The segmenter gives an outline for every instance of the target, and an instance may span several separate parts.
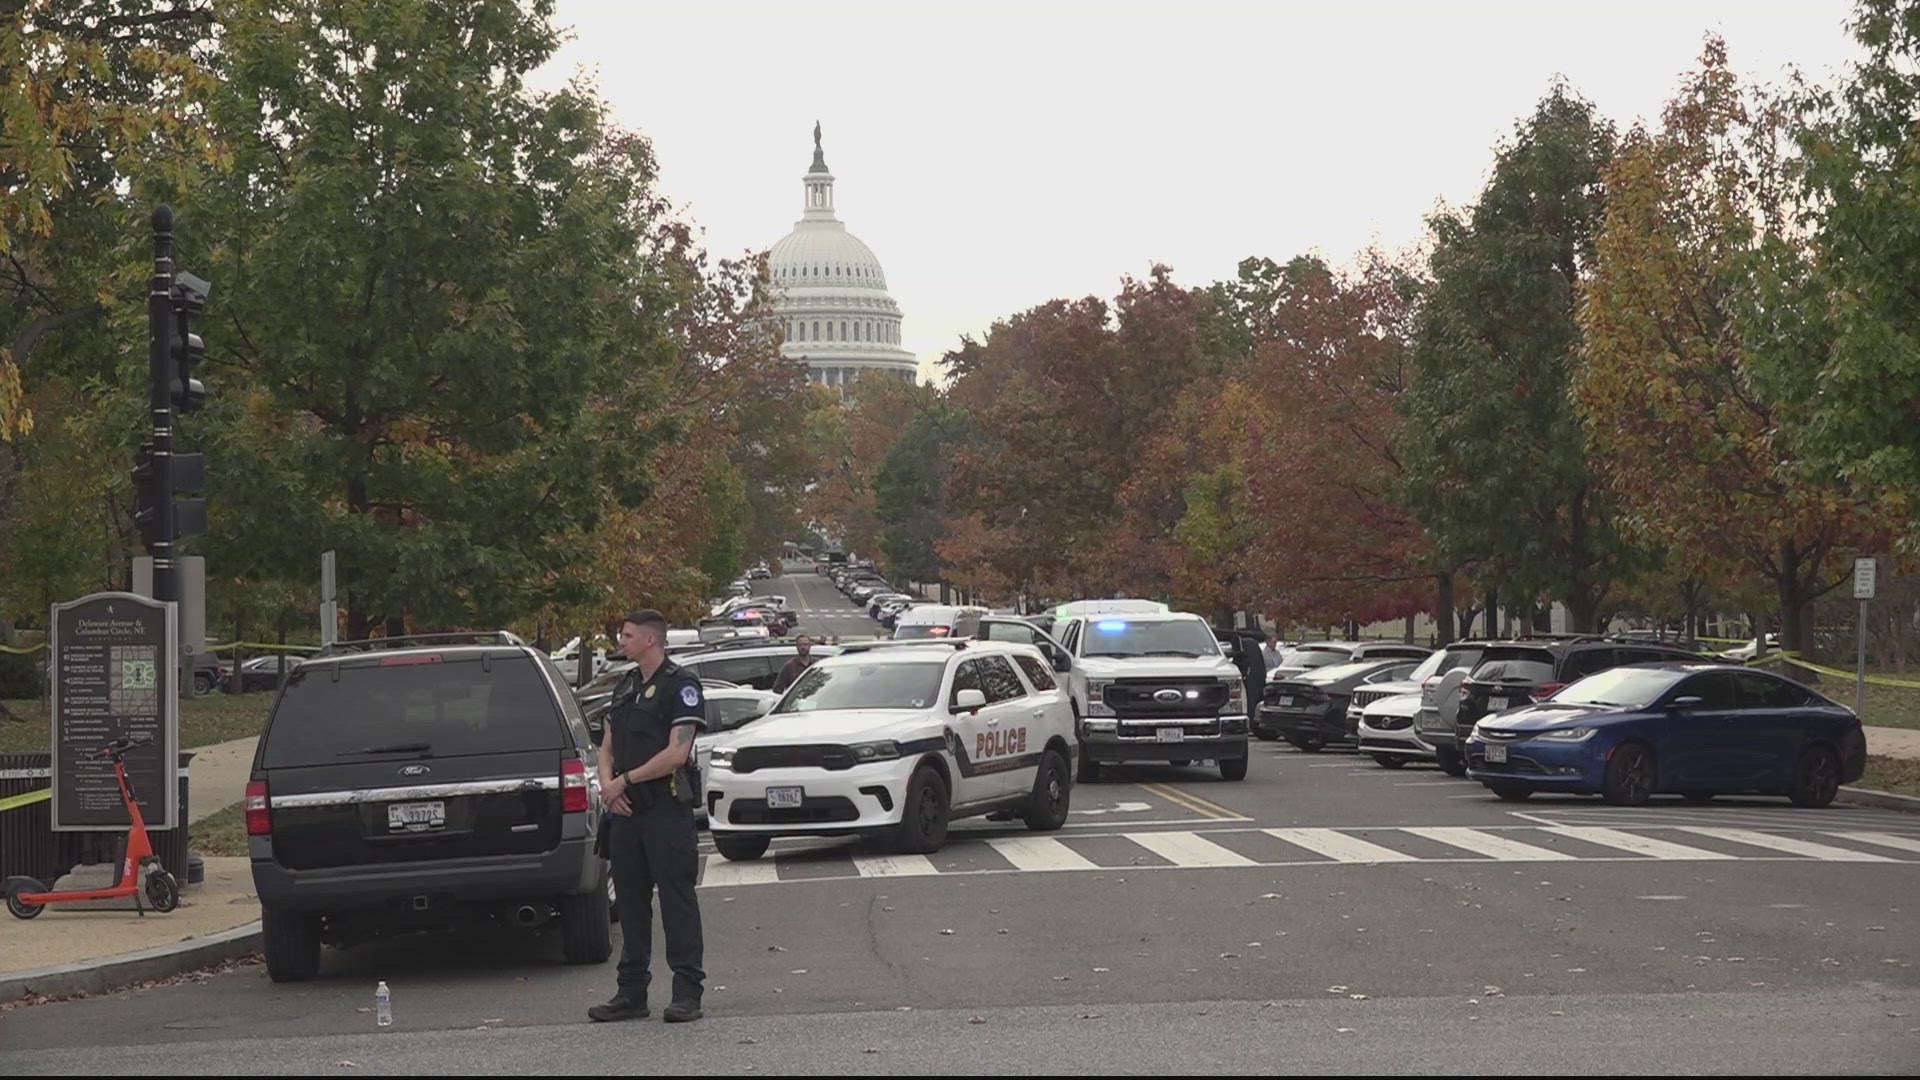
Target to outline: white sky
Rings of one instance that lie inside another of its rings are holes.
[[[966,334],[981,336],[993,321],[1054,297],[1113,296],[1123,274],[1141,276],[1158,260],[1189,286],[1231,276],[1240,258],[1317,252],[1342,265],[1372,242],[1394,250],[1421,242],[1424,216],[1440,201],[1470,202],[1485,180],[1493,146],[1561,74],[1620,126],[1656,117],[1711,30],[1725,36],[1736,71],[1773,82],[1790,66],[1829,83],[1860,52],[1845,32],[1846,0],[1740,0],[1282,3],[917,3],[559,0],[557,18],[574,36],[535,82],[551,88],[584,71],[594,76],[621,123],[653,139],[666,192],[703,230],[717,256],[768,248],[798,219],[814,120],[820,120],[840,218],[877,253],[905,317],[904,343],[927,366]]]

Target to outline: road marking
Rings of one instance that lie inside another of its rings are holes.
[[[925,876],[940,873],[927,856],[916,854],[894,855],[853,855],[854,867],[862,877]]]
[[[1136,786],[1143,790],[1179,807],[1205,817],[1212,818],[1216,816],[1189,799],[1183,793],[1159,783],[1147,782],[1137,782]]]
[[[1110,813],[1132,813],[1149,811],[1153,808],[1150,803],[1130,801],[1122,801],[1111,807],[1080,809],[1074,809],[1070,813],[1086,815],[1102,815]]]
[[[1045,837],[1015,837],[987,841],[989,846],[1017,869],[1031,871],[1081,870],[1098,869],[1097,865],[1056,839]]]
[[[1191,832],[1169,831],[1131,835],[1128,839],[1179,866],[1190,867],[1257,866],[1256,861],[1224,847]]]
[[[1920,840],[1878,832],[1830,832],[1826,835],[1912,852],[1920,852]]]
[[[1261,831],[1286,842],[1326,856],[1339,862],[1367,863],[1416,861],[1414,856],[1388,848],[1327,828],[1269,828]]]
[[[1500,861],[1546,861],[1571,860],[1575,857],[1566,853],[1517,842],[1489,833],[1466,827],[1406,827],[1402,831],[1487,856]]]
[[[1424,782],[1404,782],[1396,783],[1392,786],[1399,787],[1450,786],[1448,787],[1458,786],[1458,781],[1426,781]]]
[[[1732,855],[1636,835],[1609,828],[1601,827],[1551,826],[1543,831],[1598,845],[1648,856],[1653,859],[1676,860],[1729,860],[1737,858]]]
[[[1876,862],[1891,862],[1898,861],[1879,855],[1749,830],[1698,826],[1675,826],[1683,831],[1744,844],[1827,861]]]
[[[1217,819],[1230,819],[1240,817],[1237,813],[1190,792],[1173,787],[1168,784],[1160,783],[1153,786],[1168,797],[1175,797],[1188,803],[1191,808],[1209,817]]]
[[[701,887],[725,887],[764,884],[778,881],[777,864],[773,859],[733,862],[715,855],[703,857],[703,873],[700,880]]]

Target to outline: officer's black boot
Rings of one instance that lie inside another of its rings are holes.
[[[617,993],[611,1000],[604,1004],[592,1006],[588,1011],[589,1018],[596,1022],[608,1022],[635,1019],[643,1019],[650,1016],[650,1012],[644,1000],[637,1000]]]
[[[702,1017],[700,1002],[695,999],[676,999],[663,1012],[663,1020],[668,1023],[677,1023],[695,1021]]]

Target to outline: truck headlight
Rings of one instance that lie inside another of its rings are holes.
[[[1103,699],[1106,691],[1114,680],[1088,680],[1088,701],[1086,705],[1087,715],[1092,716],[1115,716],[1114,712]]]
[[[1224,711],[1230,714],[1239,715],[1245,714],[1247,710],[1247,698],[1244,680],[1235,679],[1228,682],[1228,690],[1227,699]]]
[[[1104,720],[1098,719],[1091,719],[1084,722],[1085,730],[1091,734],[1114,734],[1117,730],[1117,720],[1108,719]]]
[[[853,744],[848,747],[854,758],[856,763],[866,763],[896,759],[901,756],[899,744],[891,739]]]
[[[716,747],[709,751],[707,757],[709,767],[731,769],[736,750],[728,747]]]

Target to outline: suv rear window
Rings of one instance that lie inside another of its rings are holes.
[[[449,661],[381,665],[361,662],[307,665],[293,672],[268,725],[262,767],[280,768],[319,765],[390,756],[364,753],[367,749],[424,742],[435,757],[512,752],[563,747],[566,741],[554,695],[532,660],[524,655],[493,656],[485,669],[479,657]]]
[[[1519,647],[1491,647],[1486,650],[1471,677],[1476,681],[1522,681],[1540,684],[1556,681],[1554,675],[1554,656],[1549,650]]]

